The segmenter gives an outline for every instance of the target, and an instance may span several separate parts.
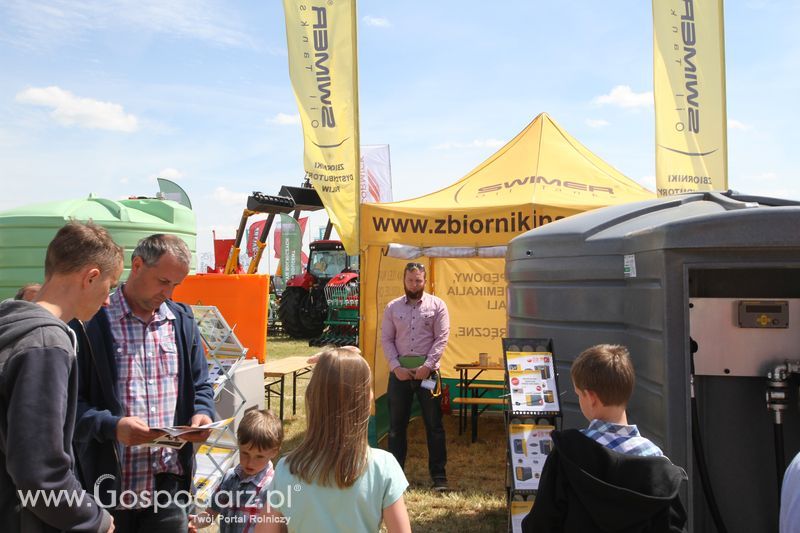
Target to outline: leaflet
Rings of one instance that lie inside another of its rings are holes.
[[[556,376],[552,354],[548,352],[506,352],[506,356],[512,412],[536,414],[555,413],[560,412],[560,404],[557,392]]]
[[[509,423],[509,432],[510,450],[513,486],[515,490],[537,490],[539,486],[539,481],[546,459],[553,447],[551,433],[555,428],[555,426]]]
[[[207,440],[214,440],[220,433],[225,431],[229,424],[233,423],[234,417],[195,427],[184,426],[155,427],[150,430],[160,431],[164,434],[147,443],[142,444],[142,446],[153,447],[166,447],[176,449],[180,449],[187,441],[183,437],[193,434],[210,430],[211,434]]]

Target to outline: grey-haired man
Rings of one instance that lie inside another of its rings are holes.
[[[188,275],[191,256],[187,245],[177,236],[158,234],[142,239],[133,252],[130,276],[120,290],[110,296],[109,304],[85,325],[85,333],[80,327],[78,411],[76,446],[82,476],[87,489],[94,490],[106,504],[112,505],[117,531],[185,531],[188,523],[185,507],[173,504],[166,508],[158,508],[147,500],[157,494],[172,494],[190,490],[193,467],[193,450],[190,444],[179,450],[141,446],[160,434],[149,428],[176,425],[197,426],[211,422],[214,415],[213,391],[207,375],[207,367],[198,329],[189,306],[171,301],[172,291]],[[208,435],[200,434],[190,440],[203,441]]]

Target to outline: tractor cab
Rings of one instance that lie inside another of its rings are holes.
[[[308,268],[309,273],[316,278],[321,279],[330,279],[341,272],[354,270],[350,267],[351,259],[346,253],[342,244],[340,241],[317,241],[310,244],[310,254]],[[356,255],[356,264],[358,259]]]

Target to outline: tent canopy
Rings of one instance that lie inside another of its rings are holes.
[[[501,339],[506,336],[506,284],[504,272],[505,259],[489,247],[504,247],[514,237],[536,227],[578,213],[610,205],[653,199],[655,195],[619,172],[591,152],[543,113],[538,116],[516,137],[462,179],[441,190],[416,199],[384,204],[361,204],[362,285],[363,315],[360,330],[360,348],[372,367],[377,405],[377,433],[382,434],[388,427],[385,396],[389,373],[380,342],[381,324],[386,303],[403,293],[403,269],[408,258],[424,254],[419,260],[427,265],[428,291],[444,299],[450,312],[450,338],[441,362],[442,376],[450,378],[458,375],[454,368],[455,364],[476,361],[480,352],[488,352],[494,359],[501,356]],[[498,372],[481,376],[490,379],[503,378]]]
[[[361,230],[362,247],[395,243],[419,246],[482,246],[505,245],[516,235],[563,217],[604,206],[655,198],[654,194],[624,175],[591,152],[563,129],[545,113],[541,113],[511,141],[459,181],[441,190],[418,198],[392,203],[362,205]]]

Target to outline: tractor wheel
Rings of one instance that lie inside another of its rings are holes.
[[[310,292],[299,287],[289,287],[283,292],[278,313],[282,323],[284,331],[293,338],[304,339],[320,336],[324,327],[325,314],[319,314],[319,310],[314,309]]]

